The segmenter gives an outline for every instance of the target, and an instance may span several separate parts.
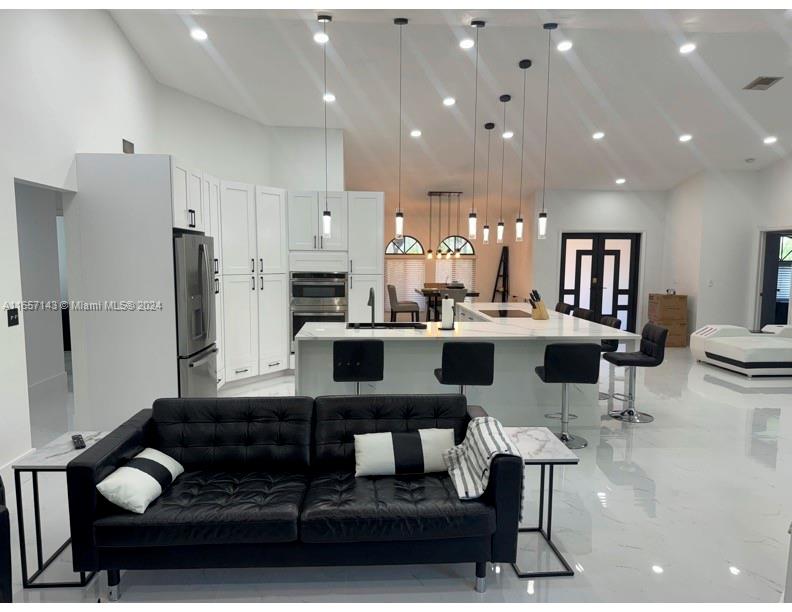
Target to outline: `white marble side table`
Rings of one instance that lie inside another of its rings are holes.
[[[46,569],[71,543],[70,536],[48,559],[44,560],[41,530],[41,518],[39,497],[38,476],[39,472],[66,472],[67,464],[102,438],[106,432],[68,432],[60,436],[51,442],[30,452],[11,466],[14,471],[17,513],[23,584],[23,588],[48,588],[83,587],[87,585],[96,573],[79,572],[80,581],[66,582],[42,582],[37,580]],[[21,481],[21,474],[29,471],[32,475],[35,533],[36,537],[37,569],[28,577],[27,554],[25,539],[24,514]],[[86,449],[75,450],[71,437],[77,433],[81,433],[86,444]]]
[[[516,563],[511,564],[518,578],[534,578],[568,576],[574,575],[574,571],[552,541],[552,521],[554,468],[558,465],[577,465],[580,459],[558,439],[555,434],[545,427],[504,427],[505,433],[520,451],[525,465],[540,466],[540,492],[538,522],[537,527],[520,527],[517,532],[522,533],[532,532],[540,534],[564,569],[558,570],[524,571]],[[545,488],[546,471],[549,467],[548,489]],[[545,494],[547,489],[547,511],[545,516]]]

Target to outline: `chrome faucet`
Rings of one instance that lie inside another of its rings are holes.
[[[367,304],[371,309],[371,325],[374,329],[375,319],[375,292],[373,287],[371,287],[369,292],[369,296]]]

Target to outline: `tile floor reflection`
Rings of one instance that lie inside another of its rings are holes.
[[[577,572],[573,578],[517,580],[508,565],[490,569],[487,592],[481,596],[472,590],[473,565],[402,566],[124,572],[122,580],[122,601],[307,601],[563,602],[568,601],[780,601],[784,582],[792,505],[792,379],[751,380],[693,362],[687,349],[669,349],[663,367],[638,373],[639,409],[656,416],[652,424],[630,425],[605,417],[606,401],[593,408],[604,415],[598,427],[579,429],[590,445],[579,452],[580,465],[556,468],[553,539]],[[54,544],[66,535],[65,486],[62,476],[47,476],[42,491],[47,542]],[[17,601],[96,601],[104,592],[104,575],[85,589],[21,590],[17,550],[13,551]],[[288,395],[294,392],[293,378],[287,376],[260,383],[224,388],[222,395]],[[520,535],[520,560],[527,566],[553,563],[533,533]],[[526,467],[525,519],[536,517],[537,468]],[[53,567],[51,578],[68,576],[70,560],[67,555]],[[9,506],[14,513],[14,490],[9,490]],[[13,482],[7,470],[2,473],[7,486]]]

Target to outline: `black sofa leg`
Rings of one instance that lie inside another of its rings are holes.
[[[114,569],[109,569],[107,572],[107,578],[109,590],[108,597],[110,601],[118,601],[120,597],[120,570]]]
[[[476,570],[475,591],[479,593],[484,593],[486,590],[486,582],[487,562],[476,562]]]

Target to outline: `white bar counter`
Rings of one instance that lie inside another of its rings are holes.
[[[295,362],[296,394],[311,396],[355,393],[355,383],[337,383],[332,380],[332,345],[334,340],[357,339],[382,339],[385,345],[384,381],[361,384],[361,394],[422,393],[457,393],[458,387],[438,384],[433,369],[441,367],[442,344],[446,341],[490,341],[495,343],[494,383],[489,387],[465,387],[469,403],[481,406],[508,426],[548,425],[543,413],[560,410],[561,385],[543,383],[534,372],[535,367],[542,365],[545,346],[553,342],[600,342],[605,339],[617,339],[632,351],[639,335],[550,311],[550,319],[542,321],[525,316],[521,318],[490,316],[485,311],[515,310],[530,315],[531,306],[524,303],[466,303],[457,305],[458,319],[454,330],[440,330],[436,322],[427,323],[427,329],[347,329],[345,323],[306,323],[296,336]],[[598,406],[596,385],[577,385],[570,388],[571,410],[578,415],[577,424],[590,426],[599,424],[602,408]]]

